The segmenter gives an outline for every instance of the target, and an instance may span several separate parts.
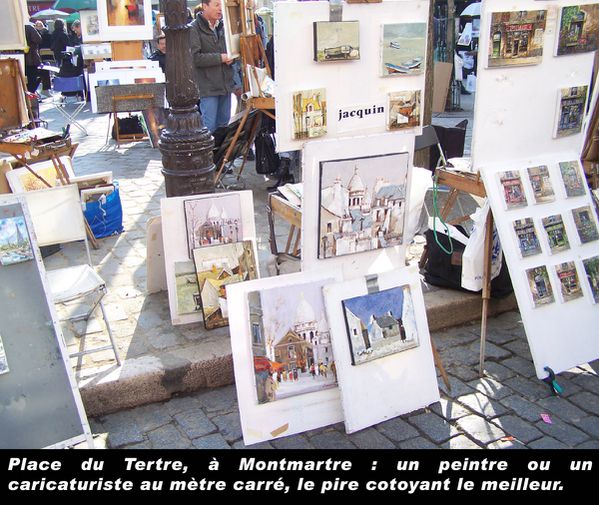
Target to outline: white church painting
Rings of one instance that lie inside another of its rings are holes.
[[[402,244],[404,228],[408,158],[408,153],[398,153],[387,155],[320,162],[320,193],[319,246],[318,257],[322,259],[390,247]]]
[[[184,201],[184,207],[188,240],[189,258],[193,259],[193,250],[200,247],[233,243],[243,240],[243,232],[241,214],[241,202],[238,194],[229,194],[221,196]]]
[[[358,365],[419,346],[419,342],[413,304],[408,285],[397,287],[353,298],[342,301],[351,351],[352,365]]]
[[[335,387],[337,382],[335,363],[333,355],[328,322],[326,318],[322,290],[323,286],[332,281],[328,279],[319,281],[281,288],[274,288],[248,293],[252,346],[258,403],[262,404],[298,395]]]

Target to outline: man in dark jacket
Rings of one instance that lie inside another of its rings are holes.
[[[26,40],[28,48],[25,54],[25,72],[27,79],[27,90],[31,93],[35,93],[40,82],[39,72],[37,67],[41,64],[41,59],[39,51],[39,47],[42,42],[42,37],[31,22],[25,25],[25,30]]]
[[[156,39],[156,49],[149,58],[150,60],[158,62],[162,72],[166,74],[166,38],[163,34]]]
[[[233,90],[233,70],[231,65],[234,61],[227,56],[224,29],[222,22],[222,0],[202,0],[203,8],[201,12],[191,24],[190,41],[195,71],[196,84],[200,93],[200,109],[204,126],[213,132],[219,127],[227,125],[230,119],[231,107],[231,94]]]

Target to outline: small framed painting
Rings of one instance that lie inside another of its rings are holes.
[[[533,190],[533,194],[536,203],[544,203],[554,201],[555,197],[548,168],[549,167],[542,165],[544,166],[530,167],[527,169],[530,182]]]
[[[564,187],[567,197],[576,197],[585,195],[585,183],[580,170],[578,161],[574,160],[572,161],[560,162],[559,165]]]
[[[98,13],[96,10],[82,10],[80,13],[81,29],[82,39],[84,43],[97,42],[101,41]]]
[[[519,171],[507,171],[499,174],[500,183],[503,189],[503,195],[505,203],[508,209],[523,207],[527,206],[527,201]]]
[[[583,244],[597,240],[599,240],[599,234],[593,215],[593,211],[589,205],[581,207],[572,210],[573,215],[576,228],[580,239]]]
[[[546,266],[540,266],[535,268],[527,269],[526,272],[527,278],[534,306],[537,307],[555,302],[551,284]]]
[[[153,39],[152,0],[97,0],[97,8],[100,37],[102,41],[122,41],[149,40]]]
[[[17,216],[15,217],[9,217],[0,219],[0,265],[3,267],[32,260],[34,257],[25,220],[23,216]]]
[[[427,23],[395,23],[382,25],[381,56],[380,74],[382,77],[393,76],[414,75],[423,74],[425,65],[426,55]]]
[[[415,128],[421,126],[421,90],[409,90],[404,91],[389,93],[388,98],[388,107],[387,130],[399,130]]]
[[[358,21],[343,21],[329,22],[319,21],[313,23],[314,43],[314,61],[319,62],[345,61],[356,60],[360,60],[360,27]]]
[[[555,270],[560,283],[561,294],[564,302],[567,302],[582,297],[583,295],[582,289],[579,280],[576,267],[574,262],[570,261],[555,265]]]
[[[560,89],[558,93],[558,103],[556,124],[554,134],[554,138],[558,138],[577,134],[581,132],[584,118],[588,91],[588,85],[576,86]]]
[[[566,6],[562,8],[559,25],[559,31],[557,39],[557,46],[556,55],[558,56],[596,51],[599,47],[599,37],[597,37],[597,25],[599,22],[599,4],[586,4],[578,5]]]
[[[293,126],[292,133],[294,139],[305,139],[323,136],[327,133],[327,111],[326,90],[322,88],[319,89],[307,90],[295,92],[292,97],[293,103]]]
[[[520,252],[523,257],[533,256],[542,252],[541,246],[539,242],[534,223],[531,218],[523,218],[525,219],[515,220],[513,224]]]
[[[542,223],[546,233],[551,252],[555,254],[562,251],[570,249],[570,246],[565,226],[561,214],[555,214],[542,219]]]

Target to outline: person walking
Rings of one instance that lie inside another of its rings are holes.
[[[25,54],[25,73],[27,80],[27,90],[31,93],[35,93],[41,80],[39,74],[38,67],[41,63],[39,48],[42,42],[42,37],[32,22],[25,25],[25,31],[27,46],[27,50]]]
[[[195,70],[195,77],[200,95],[200,110],[203,123],[211,133],[218,128],[227,126],[231,113],[231,94],[234,88],[232,64],[234,60],[227,56],[224,28],[222,24],[222,0],[202,0],[202,9],[191,24],[190,37],[190,42]]]

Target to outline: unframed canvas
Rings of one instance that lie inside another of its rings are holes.
[[[533,220],[530,218],[523,218],[525,219],[515,220],[513,224],[514,230],[516,235],[519,248],[522,257],[526,257],[538,254],[542,252],[538,237]]]
[[[426,53],[427,23],[395,23],[382,25],[381,62],[380,75],[384,77],[389,76],[418,75],[424,72]]]
[[[18,216],[0,219],[0,265],[3,267],[31,260],[34,258],[24,217]]]
[[[184,314],[190,314],[201,311],[200,295],[194,262],[192,261],[186,261],[182,262],[174,262],[177,303],[177,313],[181,315]]]
[[[421,90],[409,90],[407,91],[393,92],[388,94],[388,107],[387,130],[399,130],[416,128],[421,126]]]
[[[292,134],[294,139],[303,139],[319,137],[325,135],[327,131],[327,111],[326,90],[323,88],[295,92],[292,97],[293,105],[293,125]]]
[[[595,303],[599,303],[599,256],[595,256],[590,258],[583,260],[583,263],[589,287],[590,287],[593,299]]]
[[[542,223],[546,233],[551,253],[553,254],[570,249],[570,245],[565,226],[561,214],[557,214],[542,218]]]
[[[359,21],[342,21],[332,22],[318,21],[313,23],[314,49],[314,61],[318,62],[360,60],[360,28]]]
[[[47,186],[44,182],[34,175],[25,167],[13,169],[12,171],[7,172],[6,177],[13,193],[18,193],[30,191],[40,190],[61,185],[61,182],[58,176],[56,168],[51,160],[30,165],[31,170],[44,179],[50,186]],[[65,168],[66,174],[69,179],[74,176],[71,159],[68,157],[61,157],[60,160]]]
[[[582,86],[574,86],[558,90],[558,103],[554,136],[556,138],[577,134],[581,132],[584,118],[588,89],[588,85]]]
[[[593,215],[593,211],[589,205],[581,207],[572,210],[572,212],[575,224],[580,240],[583,244],[597,240],[599,240],[599,234]]]
[[[554,266],[556,273],[560,282],[561,294],[564,302],[566,302],[582,297],[583,295],[582,289],[579,280],[576,267],[574,261],[566,262]]]
[[[553,303],[554,301],[553,291],[546,266],[540,266],[526,270],[527,277],[534,307],[537,307],[548,304]]]
[[[559,165],[564,187],[567,197],[576,197],[585,195],[585,186],[581,174],[578,161],[574,160],[575,161],[560,162]]]
[[[599,33],[599,4],[587,4],[583,5],[564,6],[561,11],[556,53],[557,56],[596,51],[599,47],[599,38],[597,34]]]
[[[530,167],[528,169],[528,175],[533,191],[534,198],[536,203],[545,203],[554,201],[555,197],[548,168],[547,166],[543,165],[544,166]]]
[[[527,201],[519,171],[507,171],[499,174],[499,178],[502,189],[504,201],[508,209],[510,209],[527,206]]]

